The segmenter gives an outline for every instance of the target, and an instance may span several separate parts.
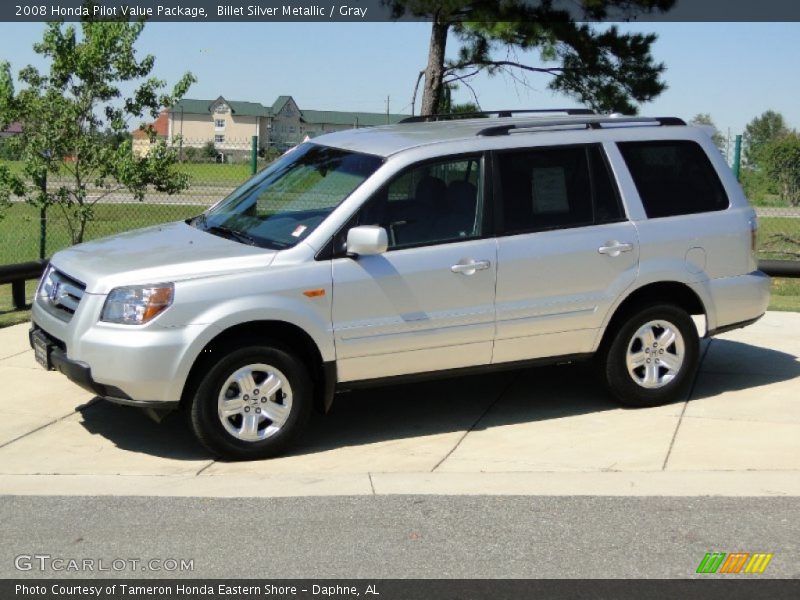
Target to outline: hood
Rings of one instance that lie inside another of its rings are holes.
[[[199,230],[181,221],[132,231],[77,245],[56,253],[50,263],[69,276],[87,284],[86,293],[106,293],[116,286],[180,281],[214,275],[268,267],[276,255],[275,251],[246,245]]]

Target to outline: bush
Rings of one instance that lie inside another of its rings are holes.
[[[202,147],[202,155],[207,158],[216,159],[218,153],[216,149],[213,141],[209,141]]]
[[[14,161],[19,159],[18,151],[12,147],[12,144],[6,139],[0,139],[0,160]]]
[[[194,147],[187,147],[183,149],[184,160],[188,162],[197,162],[198,158],[199,150]]]
[[[765,147],[762,155],[766,171],[769,177],[775,181],[782,201],[793,206],[800,205],[800,135],[793,133],[779,140],[772,142]]]
[[[778,191],[774,181],[768,176],[764,169],[742,168],[740,175],[740,182],[745,194],[750,202],[755,205],[769,205],[776,204],[776,198]]]

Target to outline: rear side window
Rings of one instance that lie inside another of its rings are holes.
[[[729,201],[717,174],[703,149],[696,142],[685,140],[663,140],[644,142],[623,142],[618,145],[636,186],[648,218],[654,218],[724,210],[729,206]]]
[[[597,146],[571,146],[529,149],[497,154],[497,165],[502,195],[504,234],[510,234],[576,227],[618,221],[624,218],[617,193],[600,150]]]

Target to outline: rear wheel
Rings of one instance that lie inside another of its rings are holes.
[[[312,384],[306,368],[293,354],[280,348],[265,346],[250,346],[228,353],[209,369],[202,378],[192,399],[189,412],[191,426],[198,440],[215,455],[235,460],[268,458],[284,450],[303,430],[308,420],[312,402]]]
[[[609,344],[600,351],[600,365],[602,375],[609,390],[620,403],[633,406],[655,406],[683,399],[695,375],[699,361],[699,340],[696,327],[688,313],[675,305],[663,304],[646,307],[631,315],[619,328]]]

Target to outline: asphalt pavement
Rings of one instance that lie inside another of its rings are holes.
[[[116,559],[138,565],[136,569],[111,572],[114,577],[299,578],[684,578],[696,577],[800,578],[800,504],[796,498],[667,498],[530,496],[526,497],[397,496],[291,498],[9,497],[0,498],[0,577],[109,577],[109,572],[40,570],[39,564],[67,558],[102,560],[107,569]],[[764,552],[774,554],[764,573],[757,575],[699,575],[695,572],[706,552]],[[142,570],[155,559],[156,569],[169,560],[192,562],[193,571]],[[34,561],[31,571],[16,571],[15,559],[19,556],[48,555],[50,559]]]

